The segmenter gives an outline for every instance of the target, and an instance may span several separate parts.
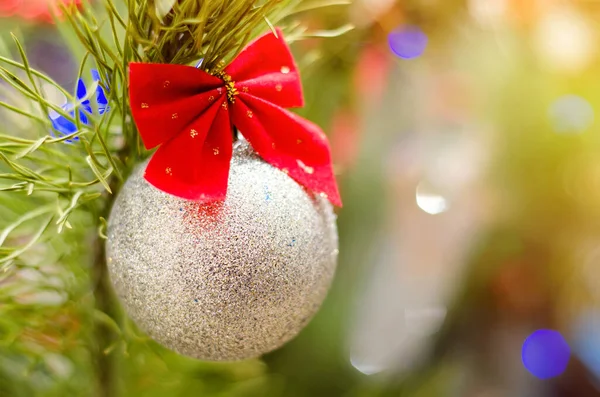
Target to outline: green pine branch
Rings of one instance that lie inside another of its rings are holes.
[[[26,119],[33,127],[28,135],[0,130],[0,162],[5,164],[0,170],[0,191],[2,195],[22,198],[50,192],[56,194],[61,205],[57,210],[54,232],[61,232],[73,212],[97,199],[110,197],[114,178],[120,183],[131,167],[145,153],[132,120],[128,102],[127,65],[133,61],[179,63],[186,64],[203,59],[202,67],[211,70],[220,67],[232,59],[256,36],[298,14],[322,6],[347,4],[339,0],[304,2],[297,0],[232,0],[212,1],[180,0],[105,0],[100,8],[87,5],[80,9],[73,6],[63,9],[66,21],[61,27],[65,36],[74,35],[78,40],[70,45],[84,49],[78,77],[85,76],[90,68],[96,68],[103,79],[98,83],[107,91],[111,111],[101,116],[88,116],[89,124],[84,126],[79,117],[80,103],[71,92],[58,84],[45,74],[31,67],[21,42],[13,35],[13,49],[18,55],[17,59],[0,54],[0,79],[5,82],[3,90],[18,101],[0,100],[0,109],[11,119]],[[52,128],[48,115],[52,110],[77,126],[77,131],[70,135],[54,138],[49,133]],[[308,32],[298,23],[287,23],[292,40],[343,33],[348,27],[332,32]],[[75,108],[71,114],[47,98],[43,91],[44,85],[62,93]],[[94,85],[88,87],[88,99],[94,95]],[[76,137],[81,140],[73,145],[64,144]]]
[[[86,115],[88,122],[84,124],[79,116],[83,101],[93,101],[97,85],[87,84],[87,97],[78,100],[73,87],[63,87],[43,72],[32,68],[21,40],[15,35],[0,39],[0,187],[0,358],[7,352],[27,352],[23,373],[31,370],[45,360],[42,349],[31,349],[31,343],[45,344],[45,335],[64,335],[63,345],[80,343],[81,336],[70,331],[71,321],[87,323],[95,331],[85,337],[99,345],[95,349],[102,380],[99,385],[106,395],[111,395],[114,385],[109,385],[111,361],[103,356],[127,346],[121,342],[138,338],[114,313],[107,284],[102,252],[108,210],[114,197],[134,164],[146,155],[133,122],[128,101],[128,64],[133,61],[190,64],[203,60],[202,67],[208,70],[218,69],[233,59],[252,39],[276,26],[282,27],[289,41],[340,34],[348,30],[347,26],[331,32],[308,32],[299,21],[303,13],[324,6],[347,4],[345,0],[302,1],[298,0],[99,0],[79,8],[63,8],[64,21],[56,26],[76,59],[80,60],[77,78],[89,81],[90,69],[97,69],[102,79],[97,83],[105,90],[111,111]],[[20,303],[23,287],[19,282],[21,272],[27,268],[43,272],[61,265],[71,274],[80,274],[90,282],[72,293],[62,306],[50,309],[42,305],[24,306]],[[54,131],[50,118],[52,112],[77,126],[76,131],[64,137]],[[62,95],[72,107],[67,109],[54,102],[52,92]],[[66,324],[41,321],[59,316]],[[24,340],[21,335],[30,335],[31,340]],[[0,387],[4,375],[0,369]],[[73,302],[82,302],[79,309]]]

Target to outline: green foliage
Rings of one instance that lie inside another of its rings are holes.
[[[74,87],[65,88],[46,74],[33,68],[18,33],[0,37],[0,201],[0,396],[116,395],[118,391],[131,395],[164,395],[169,385],[159,386],[152,375],[144,372],[144,368],[163,368],[163,380],[175,383],[189,380],[182,392],[185,396],[203,391],[218,395],[252,395],[258,390],[279,390],[279,381],[266,377],[264,363],[253,361],[244,364],[212,365],[185,359],[165,351],[138,333],[120,312],[106,281],[102,239],[111,202],[133,165],[146,155],[132,120],[128,102],[128,64],[133,61],[189,64],[203,58],[202,67],[212,70],[233,59],[249,41],[275,26],[283,27],[289,40],[335,35],[348,30],[348,25],[333,31],[309,32],[294,17],[315,8],[347,3],[339,0],[308,2],[297,0],[102,0],[78,8],[71,6],[63,8],[64,21],[57,24],[57,28],[79,66],[77,78],[89,76],[91,68],[99,71],[101,82],[87,85],[87,97],[78,100]],[[94,97],[98,83],[104,89],[109,100],[110,112],[86,114],[88,123],[82,122],[80,114],[83,102]],[[74,133],[63,136],[54,131],[49,116],[52,111],[77,127]],[[115,374],[125,357],[132,364],[124,368],[118,377],[135,380],[131,382],[117,381]],[[64,97],[73,108],[64,108],[55,98]]]
[[[99,83],[108,94],[111,111],[100,115],[88,115],[89,123],[83,124],[79,118],[81,102],[94,94],[95,86],[88,87],[88,96],[80,101],[45,74],[32,68],[20,41],[13,34],[11,46],[3,42],[4,55],[0,55],[0,77],[4,82],[0,107],[7,121],[0,132],[0,189],[5,197],[18,197],[20,201],[29,201],[46,209],[32,214],[27,210],[19,211],[23,217],[6,224],[2,240],[0,264],[7,267],[15,263],[22,252],[33,245],[34,241],[15,247],[6,246],[7,238],[17,226],[28,222],[45,226],[32,236],[37,238],[47,229],[59,233],[66,227],[71,228],[70,217],[77,209],[103,213],[107,202],[133,163],[144,155],[128,106],[127,79],[128,64],[132,61],[186,63],[203,58],[203,67],[212,70],[233,57],[256,35],[293,14],[313,8],[320,4],[304,4],[297,0],[236,1],[210,2],[164,0],[153,2],[134,0],[119,2],[106,0],[100,9],[89,6],[78,9],[73,6],[63,10],[71,30],[62,29],[64,36],[75,35],[78,40],[73,46],[83,48],[84,55],[80,65],[79,78],[86,75],[91,68],[97,68],[103,79]],[[67,136],[54,138],[48,133],[53,129],[48,115],[52,110],[77,126],[77,131]],[[74,104],[74,112],[69,112],[49,99],[48,91],[55,91],[65,96],[68,102]],[[296,25],[291,36],[301,38],[303,30]],[[51,219],[45,223],[38,220],[47,214]],[[79,137],[75,145],[65,143]],[[17,61],[10,56],[11,52],[18,54]],[[338,4],[342,2],[328,2],[324,5]]]

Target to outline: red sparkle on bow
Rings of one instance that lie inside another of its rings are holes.
[[[215,75],[194,67],[180,65],[132,63],[130,67],[130,102],[133,116],[145,146],[149,149],[161,145],[148,164],[145,176],[148,182],[161,190],[182,198],[203,201],[223,200],[226,196],[233,141],[231,128],[236,127],[265,161],[285,172],[293,179],[313,192],[326,195],[334,205],[341,206],[341,200],[332,170],[330,149],[326,136],[318,126],[283,108],[302,107],[304,103],[299,75],[289,48],[278,30],[277,35],[271,33],[263,36],[249,46],[222,72]]]

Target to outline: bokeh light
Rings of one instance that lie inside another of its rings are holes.
[[[522,358],[523,364],[529,372],[538,378],[543,379],[547,379],[559,376],[566,370],[570,357],[570,350],[569,346],[563,337],[559,332],[554,330],[543,329],[534,332],[525,340],[522,350]]]
[[[578,317],[573,326],[574,333],[573,352],[584,364],[597,380],[600,380],[600,311],[591,309],[584,312]]]
[[[350,357],[350,362],[353,367],[360,372],[366,375],[373,375],[382,372],[385,368],[385,367],[378,365],[370,363],[363,362],[354,357]]]
[[[594,111],[590,103],[580,96],[574,95],[566,95],[560,97],[551,104],[549,111],[549,118],[553,128],[558,133],[577,133],[582,132],[591,126],[594,120]]]
[[[445,321],[447,314],[447,308],[442,306],[432,306],[434,307],[420,308],[409,308],[405,309],[404,319],[407,329],[407,331],[413,334],[424,336],[430,336],[439,331]]]
[[[538,23],[534,33],[534,45],[545,67],[565,72],[578,72],[584,69],[592,60],[596,51],[596,37],[590,24],[582,14],[575,11],[569,6],[561,6],[546,12]]]
[[[418,186],[416,190],[416,202],[420,209],[429,214],[434,215],[439,214],[444,212],[448,209],[449,205],[447,199],[443,196],[435,191],[427,184],[422,182]]]
[[[53,22],[54,15],[61,15],[61,5],[69,6],[74,4],[79,5],[81,4],[81,0],[29,0],[25,1],[21,0],[0,0],[0,18],[13,17],[21,18],[24,20],[42,22]]]
[[[410,59],[418,57],[423,54],[426,48],[428,40],[427,36],[422,30],[415,26],[403,26],[392,32],[388,35],[388,42],[390,47],[394,54],[404,59]]]
[[[494,25],[501,21],[507,11],[508,5],[506,0],[468,0],[467,4],[469,12],[476,21],[484,25]]]

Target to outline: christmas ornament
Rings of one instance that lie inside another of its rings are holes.
[[[337,254],[337,233],[331,204],[342,205],[332,170],[330,150],[326,137],[318,127],[283,108],[303,105],[299,75],[281,31],[260,37],[224,69],[207,71],[182,65],[131,63],[129,85],[132,114],[147,149],[159,146],[153,157],[130,178],[116,202],[110,218],[107,250],[110,272],[116,290],[132,318],[154,339],[179,353],[206,360],[235,360],[255,357],[277,348],[295,335],[315,313],[325,296],[334,272]],[[240,129],[246,139],[233,149],[233,133]]]
[[[139,167],[125,184],[113,207],[108,226],[107,256],[110,274],[116,291],[129,314],[137,324],[158,342],[179,353],[204,360],[228,361],[256,357],[278,347],[295,336],[317,311],[326,294],[335,270],[337,255],[337,231],[331,205],[324,197],[308,192],[283,172],[261,160],[246,142],[237,142],[230,167],[227,195],[223,201],[205,204],[176,197],[156,189],[143,178],[145,164]],[[212,173],[213,169],[203,169],[204,173]]]
[[[304,105],[299,76],[295,63],[280,31],[262,36],[248,47],[228,66],[221,71],[206,71],[193,67],[180,65],[132,63],[130,67],[130,101],[133,116],[145,146],[149,149],[160,146],[148,165],[145,177],[153,186],[178,197],[206,202],[225,199],[232,144],[232,125],[241,131],[255,150],[265,161],[282,170],[299,183],[313,192],[326,195],[333,204],[340,206],[341,200],[333,174],[330,151],[326,137],[318,126],[284,109]]]

